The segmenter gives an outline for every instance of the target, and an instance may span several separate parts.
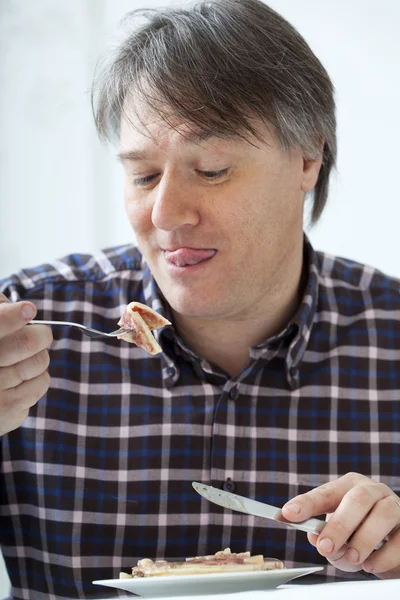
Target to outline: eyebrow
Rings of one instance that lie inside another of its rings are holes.
[[[212,138],[215,137],[226,140],[232,140],[235,136],[232,134],[217,134],[204,131],[197,132],[191,131],[184,135],[185,140],[190,143],[197,144],[207,141]],[[121,161],[125,160],[129,161],[133,161],[148,160],[149,156],[144,150],[134,149],[117,153],[117,159]]]
[[[148,159],[148,155],[143,151],[139,150],[128,150],[130,151],[118,152],[117,154],[117,158],[120,162],[125,160],[130,161],[137,161],[144,160]]]

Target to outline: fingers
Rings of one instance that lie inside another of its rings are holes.
[[[35,325],[26,326],[19,330],[0,339],[0,367],[7,367],[23,361],[31,357],[49,347],[52,342],[52,332],[50,327],[43,325]],[[4,389],[2,386],[0,381],[0,389]]]
[[[353,487],[362,483],[371,481],[366,477],[357,473],[349,473],[336,480],[316,488],[304,494],[297,496],[283,506],[282,511],[283,516],[289,520],[295,522],[299,522],[317,515],[332,513],[336,510],[345,494],[350,491]]]
[[[21,425],[28,415],[30,407],[34,405],[48,390],[50,383],[50,377],[47,371],[40,375],[2,393],[0,404],[0,436],[13,430]]]
[[[389,536],[389,541],[381,547],[382,548],[371,554],[367,560],[362,565],[363,570],[378,575],[381,579],[394,578],[400,578],[400,529],[397,529],[394,533]]]
[[[375,482],[360,474],[350,473],[334,481],[315,489],[303,495],[298,496],[284,506],[282,512],[289,520],[298,521],[324,513],[330,513],[326,526],[319,536],[308,534],[309,542],[315,546],[320,554],[328,559],[331,564],[344,571],[357,571],[362,569],[377,573],[400,573],[400,500],[386,485]],[[289,509],[292,503],[298,506],[295,513]],[[381,542],[389,538],[388,542],[381,547]]]
[[[48,369],[50,360],[48,351],[46,349],[40,351],[33,356],[11,366],[0,369],[0,390],[5,390],[16,387],[25,381],[36,378],[38,376]]]
[[[376,568],[380,571],[386,571],[400,565],[400,539],[399,535],[400,513],[400,500],[392,492],[390,495],[377,502],[367,518],[357,530],[351,540],[350,547],[345,556],[346,560],[354,564],[362,565],[363,569],[373,572]],[[379,550],[374,550],[384,539],[389,539]]]
[[[319,536],[315,534],[311,533],[307,533],[308,541],[315,547],[316,547],[318,538]]]
[[[373,550],[365,562],[355,561],[349,559],[349,553],[353,553],[353,549],[347,544],[327,558],[332,565],[341,570],[348,572],[354,572],[362,570],[376,574],[380,579],[400,578],[400,532],[396,530],[396,536],[391,538],[390,542],[385,543],[379,550]]]
[[[349,549],[346,543],[344,546],[336,550],[328,557],[326,557],[329,562],[334,566],[339,569],[343,571],[350,572],[357,572],[362,570],[362,565],[356,564],[351,563],[347,560],[346,555]]]
[[[47,371],[32,379],[26,381],[20,385],[7,391],[7,402],[3,403],[10,414],[32,407],[46,392],[50,383],[50,377]]]
[[[338,548],[330,553],[328,560],[332,564],[337,568],[345,571],[356,572],[362,570],[362,567],[357,565],[349,565],[349,564],[345,557],[348,549],[348,544],[344,544],[343,546]],[[319,536],[314,534],[308,533],[307,536],[309,541],[314,547],[318,547],[318,543],[319,539],[323,539],[322,534]],[[320,554],[326,556],[325,552],[319,548]]]
[[[360,565],[395,526],[400,521],[400,509],[387,511],[388,497],[392,492],[387,486],[367,480],[367,482],[354,487],[345,494],[337,509],[332,515],[319,538],[317,544],[318,551],[331,560],[336,560],[336,554],[339,552],[342,559],[342,549],[351,537],[351,543],[345,554],[345,560],[351,565]],[[389,501],[389,505],[395,506],[394,502]]]
[[[10,303],[4,295],[0,293],[0,436],[20,426],[27,416],[30,408],[47,392],[50,384],[50,378],[47,369],[49,365],[49,355],[47,351],[53,341],[51,327],[40,325],[28,325],[29,321],[33,319],[36,313],[36,307],[30,302],[22,302]]]
[[[33,303],[24,301],[23,302],[11,303],[4,295],[0,293],[0,340],[10,334],[19,330],[36,316],[36,308]]]

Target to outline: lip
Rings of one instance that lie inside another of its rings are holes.
[[[161,247],[162,252],[173,252],[186,249],[191,250],[206,250],[204,251],[211,250],[216,251],[216,249],[214,248],[203,247],[187,246],[181,245],[181,246]]]
[[[201,269],[215,257],[217,250],[212,248],[203,248],[188,246],[181,246],[164,249],[163,250],[163,254],[167,267],[175,273],[182,273]]]

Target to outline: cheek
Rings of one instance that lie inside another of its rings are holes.
[[[282,179],[278,177],[258,186],[254,186],[251,190],[247,190],[242,196],[248,200],[240,204],[240,211],[237,211],[232,221],[231,231],[235,230],[236,246],[241,248],[243,254],[247,254],[253,260],[262,261],[263,257],[270,257],[281,251],[285,246],[290,245],[295,233],[302,227],[303,204],[301,193],[284,178],[286,184],[282,185]]]
[[[125,189],[124,197],[124,201],[125,211],[129,221],[133,226],[134,215],[135,216],[134,204],[130,196]]]
[[[151,212],[146,205],[145,200],[141,201],[133,196],[131,187],[125,186],[124,195],[125,212],[132,227],[136,232],[145,231],[151,226]]]

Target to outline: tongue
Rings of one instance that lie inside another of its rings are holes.
[[[210,249],[199,249],[185,248],[181,248],[174,251],[166,251],[165,254],[167,261],[179,267],[190,266],[196,265],[210,258],[216,254],[216,250]]]

